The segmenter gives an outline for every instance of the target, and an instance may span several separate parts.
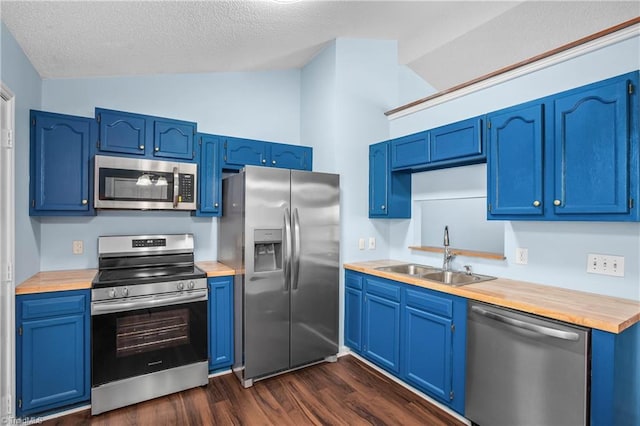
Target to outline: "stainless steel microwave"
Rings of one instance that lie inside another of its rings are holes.
[[[197,164],[189,163],[95,155],[94,207],[98,209],[183,210],[196,210],[197,182]]]

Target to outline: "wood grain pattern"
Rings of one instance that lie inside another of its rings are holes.
[[[215,261],[198,261],[200,262],[195,262],[197,267],[204,271],[208,277],[214,277],[235,275],[235,270],[219,262]]]
[[[91,288],[91,284],[97,272],[97,269],[85,269],[83,270],[72,270],[50,271],[39,272],[17,286],[15,290],[16,295],[72,290],[86,289]]]
[[[504,260],[505,258],[504,254],[498,253],[486,252],[452,248],[451,251],[453,255],[459,256],[474,257],[497,260]],[[409,246],[408,248],[412,250],[425,251],[425,252],[444,253],[444,247],[427,246]]]
[[[556,48],[492,72],[428,96],[390,110],[384,113],[387,117],[401,111],[408,109],[434,99],[456,91],[473,85],[499,75],[533,63],[584,44],[626,28],[640,23],[640,16],[590,35]]]
[[[289,426],[312,425],[398,425],[460,426],[465,424],[351,356],[344,356],[336,363],[323,363],[258,382],[251,388],[244,389],[233,374],[210,378],[208,386],[189,390],[126,407],[92,417],[88,410],[45,421],[43,425],[105,425],[268,425]]]
[[[640,321],[640,301],[631,300],[526,282],[500,278],[493,280],[457,287],[450,286],[427,280],[390,272],[379,271],[374,268],[407,263],[393,260],[374,261],[345,264],[344,268],[443,292],[543,316],[578,325],[614,333],[619,333],[634,324]]]

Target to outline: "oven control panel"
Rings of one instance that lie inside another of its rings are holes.
[[[164,294],[187,292],[194,290],[208,290],[206,278],[198,278],[196,279],[188,279],[146,284],[140,284],[128,286],[117,286],[101,288],[96,288],[91,290],[92,295],[91,302],[154,295],[160,296]]]
[[[150,239],[132,239],[132,248],[158,247],[166,247],[166,238],[154,238]]]

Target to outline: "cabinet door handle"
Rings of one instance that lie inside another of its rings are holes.
[[[533,206],[535,207],[539,207],[541,205],[540,201],[536,200],[533,202]]]
[[[555,199],[553,203],[554,205],[555,206],[559,206],[561,205],[561,201],[556,199],[556,201]]]
[[[88,200],[86,199],[84,199],[81,201],[82,205],[86,205],[88,204]]]
[[[384,206],[383,204],[381,207],[382,210],[385,210],[386,208],[385,204]]]
[[[261,161],[263,165],[264,164],[266,163],[266,159],[262,159]]]
[[[219,203],[214,203],[214,207],[217,207],[215,208],[219,207]]]
[[[275,165],[276,164],[276,160],[272,160],[272,164]]]
[[[160,148],[159,147],[155,147],[155,152],[159,152]]]
[[[139,145],[139,150],[144,150],[144,145]]]

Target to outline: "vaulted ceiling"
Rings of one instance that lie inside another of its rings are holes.
[[[42,77],[46,79],[174,73],[198,73],[301,68],[331,40],[341,37],[398,40],[399,64],[405,64],[437,89],[445,89],[633,18],[640,16],[640,1],[353,1],[285,0],[239,1],[19,1],[1,0],[0,17]]]

